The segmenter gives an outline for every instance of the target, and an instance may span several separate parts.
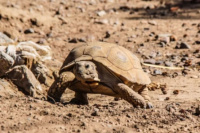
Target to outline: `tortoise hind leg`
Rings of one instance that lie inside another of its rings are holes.
[[[143,108],[146,108],[146,102],[144,98],[139,94],[131,89],[131,88],[126,85],[122,83],[120,83],[116,86],[115,90],[120,96],[122,98],[130,103],[135,107],[139,106]]]
[[[88,98],[86,93],[79,92],[75,92],[75,98],[74,98],[69,102],[75,104],[88,105]]]

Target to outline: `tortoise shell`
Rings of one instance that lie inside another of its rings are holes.
[[[119,78],[126,84],[133,83],[135,83],[143,85],[148,84],[151,82],[149,77],[148,76],[143,70],[141,66],[140,61],[135,55],[128,50],[121,46],[115,44],[102,42],[92,42],[73,48],[70,52],[68,56],[65,60],[60,70],[60,74],[64,71],[70,71],[75,63],[79,61],[90,60],[94,62],[97,62],[105,66],[109,71],[113,73]]]

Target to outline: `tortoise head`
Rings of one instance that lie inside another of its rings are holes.
[[[73,71],[77,80],[81,81],[84,85],[85,84],[92,86],[95,86],[99,84],[100,79],[98,77],[98,73],[96,69],[96,65],[93,62],[89,61],[80,61],[76,62],[74,66]]]

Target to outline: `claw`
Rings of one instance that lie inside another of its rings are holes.
[[[146,109],[149,109],[153,108],[153,104],[151,102],[147,102],[146,105]]]

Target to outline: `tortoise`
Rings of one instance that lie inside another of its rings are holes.
[[[124,99],[135,107],[148,108],[152,108],[153,106],[150,101],[148,94],[148,89],[146,86],[151,83],[151,81],[147,74],[144,72],[141,66],[140,61],[135,55],[128,50],[121,46],[115,44],[102,42],[90,42],[83,45],[74,48],[70,52],[59,71],[60,72],[54,73],[55,80],[51,86],[48,91],[48,95],[57,101],[60,101],[61,97],[67,87],[75,92],[75,98],[72,99],[72,101],[80,104],[88,104],[87,93],[102,94]]]

